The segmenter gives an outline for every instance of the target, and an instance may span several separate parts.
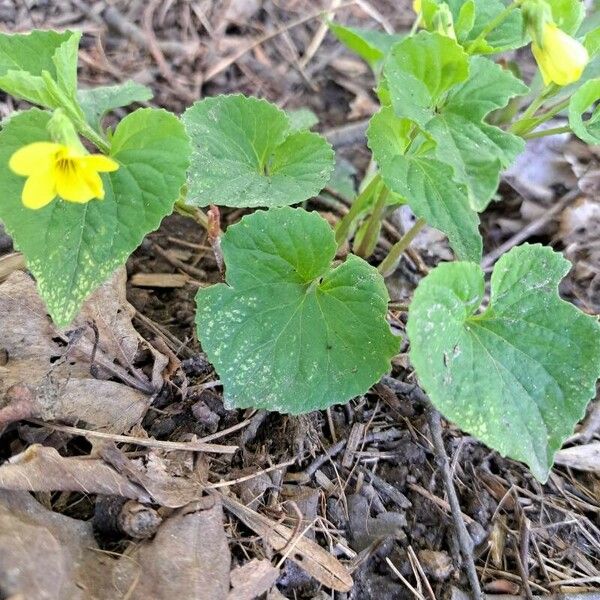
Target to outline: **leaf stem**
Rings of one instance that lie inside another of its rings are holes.
[[[551,85],[543,89],[541,93],[534,99],[530,105],[524,112],[519,119],[512,124],[509,131],[516,135],[524,135],[534,129],[540,124],[546,121],[569,105],[569,99],[564,106],[562,101],[549,110],[536,117],[535,114],[539,110],[546,100],[556,93],[557,88],[553,83]],[[558,105],[559,109],[553,112]]]
[[[209,227],[209,220],[207,215],[200,208],[189,205],[180,199],[181,200],[177,200],[174,206],[174,211],[182,215],[192,219],[208,231]]]
[[[377,172],[371,180],[353,201],[349,211],[341,220],[336,227],[335,236],[338,247],[342,246],[348,237],[351,226],[365,208],[370,198],[381,182],[381,175]]]
[[[564,133],[568,133],[572,131],[569,125],[559,127],[551,128],[534,132],[524,134],[521,136],[525,139],[531,139],[540,138],[553,135]]]
[[[110,145],[104,137],[99,134],[90,126],[85,121],[78,119],[74,121],[77,131],[86,138],[105,154],[110,153]]]
[[[368,222],[367,228],[363,237],[356,251],[357,255],[363,258],[370,256],[374,251],[380,231],[383,212],[389,195],[389,190],[384,186],[380,191],[372,212]]]
[[[378,271],[385,277],[391,275],[395,270],[402,254],[405,251],[416,236],[423,228],[427,224],[424,218],[418,218],[410,229],[404,234],[400,240],[393,245],[388,254],[378,267]]]

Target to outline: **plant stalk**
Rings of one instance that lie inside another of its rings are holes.
[[[201,226],[208,231],[209,229],[209,220],[207,215],[200,208],[188,205],[183,200],[177,200],[174,206],[174,211],[182,215],[192,219]]]
[[[551,128],[534,132],[524,134],[521,136],[525,139],[531,139],[540,138],[553,135],[564,133],[568,133],[572,131],[569,125],[559,127]]]
[[[385,277],[387,277],[395,271],[401,256],[419,232],[422,230],[426,223],[425,219],[422,218],[418,218],[410,229],[404,234],[400,240],[393,245],[388,254],[378,267],[378,271]]]
[[[389,195],[389,191],[385,186],[380,192],[372,212],[364,235],[356,251],[357,255],[365,259],[372,254],[376,246],[380,234],[382,218],[386,203],[387,198]]]

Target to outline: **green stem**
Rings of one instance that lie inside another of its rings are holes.
[[[110,151],[110,145],[106,139],[95,131],[95,130],[84,121],[80,120],[75,120],[74,122],[78,132],[91,142],[102,152],[107,155]]]
[[[536,98],[531,103],[528,108],[524,111],[517,121],[515,121],[508,130],[516,135],[521,135],[528,132],[532,129],[531,125],[535,120],[535,115],[547,99],[556,93],[557,87],[553,84],[550,85],[543,88]]]
[[[520,136],[526,134],[537,128],[541,124],[549,120],[569,106],[570,98],[568,98],[556,104],[548,110],[540,115],[536,118],[530,121],[530,124],[525,131],[520,132]]]
[[[418,218],[410,229],[404,234],[400,240],[393,245],[388,254],[378,267],[378,271],[385,277],[389,276],[395,271],[401,256],[416,236],[426,224],[426,220],[422,218]]]
[[[466,50],[468,54],[473,54],[480,43],[495,29],[512,13],[512,11],[519,7],[523,0],[516,0],[508,6],[486,25],[478,35],[468,46]]]
[[[338,247],[342,246],[347,239],[351,227],[353,223],[364,210],[369,200],[381,183],[381,177],[378,172],[353,201],[349,211],[339,222],[336,228],[335,233],[336,240]]]
[[[559,127],[551,128],[534,132],[524,134],[521,136],[525,139],[531,139],[540,138],[544,137],[563,133],[567,133],[572,131],[569,125]]]
[[[384,186],[378,196],[368,223],[366,231],[356,252],[357,255],[365,259],[372,254],[376,246],[380,231],[383,212],[389,195],[389,190]]]
[[[174,212],[193,219],[194,220],[205,229],[208,230],[209,226],[208,217],[201,209],[187,204],[182,200],[177,200],[174,206]]]

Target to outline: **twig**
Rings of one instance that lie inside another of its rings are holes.
[[[157,243],[151,242],[152,250],[158,254],[164,259],[175,267],[183,271],[192,277],[201,281],[206,278],[206,273],[202,270],[187,264],[171,255],[159,245]]]
[[[496,261],[505,253],[515,246],[520,244],[536,233],[548,222],[582,194],[578,188],[576,189],[570,191],[548,210],[538,218],[532,221],[526,226],[494,250],[489,253],[483,258],[482,267],[485,270],[491,268]]]
[[[324,13],[323,9],[300,18],[270,33],[264,35],[240,49],[231,56],[221,61],[212,67],[204,76],[204,83],[208,82],[237,61],[248,52],[261,45],[265,42],[284,33],[289,30],[304,23],[319,17]],[[339,8],[342,8],[354,5],[354,2],[349,2],[339,6]]]
[[[189,442],[174,442],[145,438],[113,434],[97,431],[93,431],[70,426],[48,423],[40,419],[28,418],[26,420],[40,426],[45,427],[53,430],[84,437],[93,437],[121,443],[125,443],[148,447],[159,448],[168,451],[175,451],[180,450],[196,452],[207,452],[221,454],[233,454],[238,450],[238,446],[232,445],[224,445],[205,443],[203,441]]]
[[[475,600],[479,600],[483,597],[477,574],[473,552],[474,545],[464,522],[461,509],[454,485],[447,453],[444,446],[440,413],[429,402],[427,417],[433,444],[440,466],[442,476],[459,542],[462,558],[465,565],[470,586]]]
[[[316,33],[299,62],[299,66],[304,69],[316,53],[323,41],[329,29],[327,22],[322,22],[319,27]],[[328,13],[324,17],[329,20],[334,17],[335,10],[339,7],[341,0],[332,0],[330,6]]]

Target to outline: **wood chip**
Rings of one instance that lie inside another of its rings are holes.
[[[350,468],[354,460],[354,455],[358,447],[364,439],[365,427],[365,423],[354,423],[350,432],[345,450],[342,460],[342,466],[346,468]]]
[[[130,284],[136,287],[151,288],[179,288],[184,287],[189,280],[188,276],[184,274],[162,273],[135,273],[130,279]]]
[[[575,446],[558,451],[555,456],[555,463],[564,466],[579,470],[600,473],[600,442],[593,443]]]

